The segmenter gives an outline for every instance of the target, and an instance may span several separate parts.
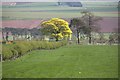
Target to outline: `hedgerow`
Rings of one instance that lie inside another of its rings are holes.
[[[54,42],[40,41],[19,41],[14,44],[3,44],[2,47],[2,56],[3,60],[7,60],[14,59],[23,55],[33,50],[41,50],[42,49],[49,50],[58,48],[67,44],[67,41],[62,41]]]
[[[13,47],[13,45],[5,45],[3,46],[2,47],[2,58],[3,60],[7,60],[18,56],[18,54],[17,49],[16,51]]]

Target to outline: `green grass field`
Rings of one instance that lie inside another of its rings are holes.
[[[9,61],[3,62],[3,78],[117,78],[118,76],[118,46],[101,45],[97,46],[93,45],[69,45],[53,50],[36,50],[29,53],[13,61]]]
[[[0,62],[0,80],[2,77],[2,62]]]

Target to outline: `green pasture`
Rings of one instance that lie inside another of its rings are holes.
[[[2,77],[2,62],[0,62],[0,80]]]
[[[12,19],[35,19],[48,18],[58,17],[59,18],[69,18],[80,17],[81,16],[80,12],[78,12],[74,13],[76,12],[66,13],[58,12],[60,13],[56,12],[3,12],[4,15],[3,16],[4,18],[3,17],[3,21],[4,19],[5,18],[7,18],[7,20]],[[118,15],[119,14],[104,12],[95,12],[93,13],[97,16],[108,17],[117,17]]]
[[[2,78],[2,63],[0,59],[0,80]],[[0,55],[1,55],[2,51],[1,49],[2,49],[1,45],[0,45]],[[1,57],[1,56],[0,56]],[[1,59],[1,58],[0,58]]]
[[[3,78],[117,78],[118,76],[118,46],[112,45],[113,46],[107,45],[69,45],[53,50],[36,50],[29,53],[15,60],[11,61],[7,61],[3,62],[2,66],[3,68]]]

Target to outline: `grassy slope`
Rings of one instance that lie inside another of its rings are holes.
[[[2,77],[2,62],[0,62],[0,80]]]
[[[71,78],[75,77],[80,78],[86,77],[84,78],[103,78],[108,77],[110,78],[119,77],[117,76],[118,72],[118,60],[117,62],[118,55],[117,46],[88,46],[86,45],[82,46],[78,45],[75,45],[71,46],[67,46],[54,50],[40,50],[32,51],[31,53],[24,56],[14,61],[3,62],[3,77],[13,77],[11,78],[18,77],[24,77],[29,78],[27,77],[36,78],[46,78],[50,77],[54,78],[63,77]]]
[[[0,62],[0,79],[2,78],[2,62]],[[2,45],[0,44],[0,55],[2,54]],[[1,38],[1,35],[0,35]],[[0,40],[1,40],[1,39]],[[1,56],[0,56],[1,57]],[[1,61],[1,60],[0,60]]]

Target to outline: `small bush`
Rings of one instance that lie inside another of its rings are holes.
[[[32,46],[31,48],[32,44],[31,46],[30,44],[26,42],[27,43],[23,42],[19,42],[21,43],[16,43],[14,47],[14,49],[18,52],[19,56],[20,56],[26,53],[27,52],[32,50]]]
[[[2,46],[2,51],[3,55],[2,53],[3,60],[9,59],[12,55],[13,55],[11,50],[9,50],[11,49],[5,46],[3,48]]]

